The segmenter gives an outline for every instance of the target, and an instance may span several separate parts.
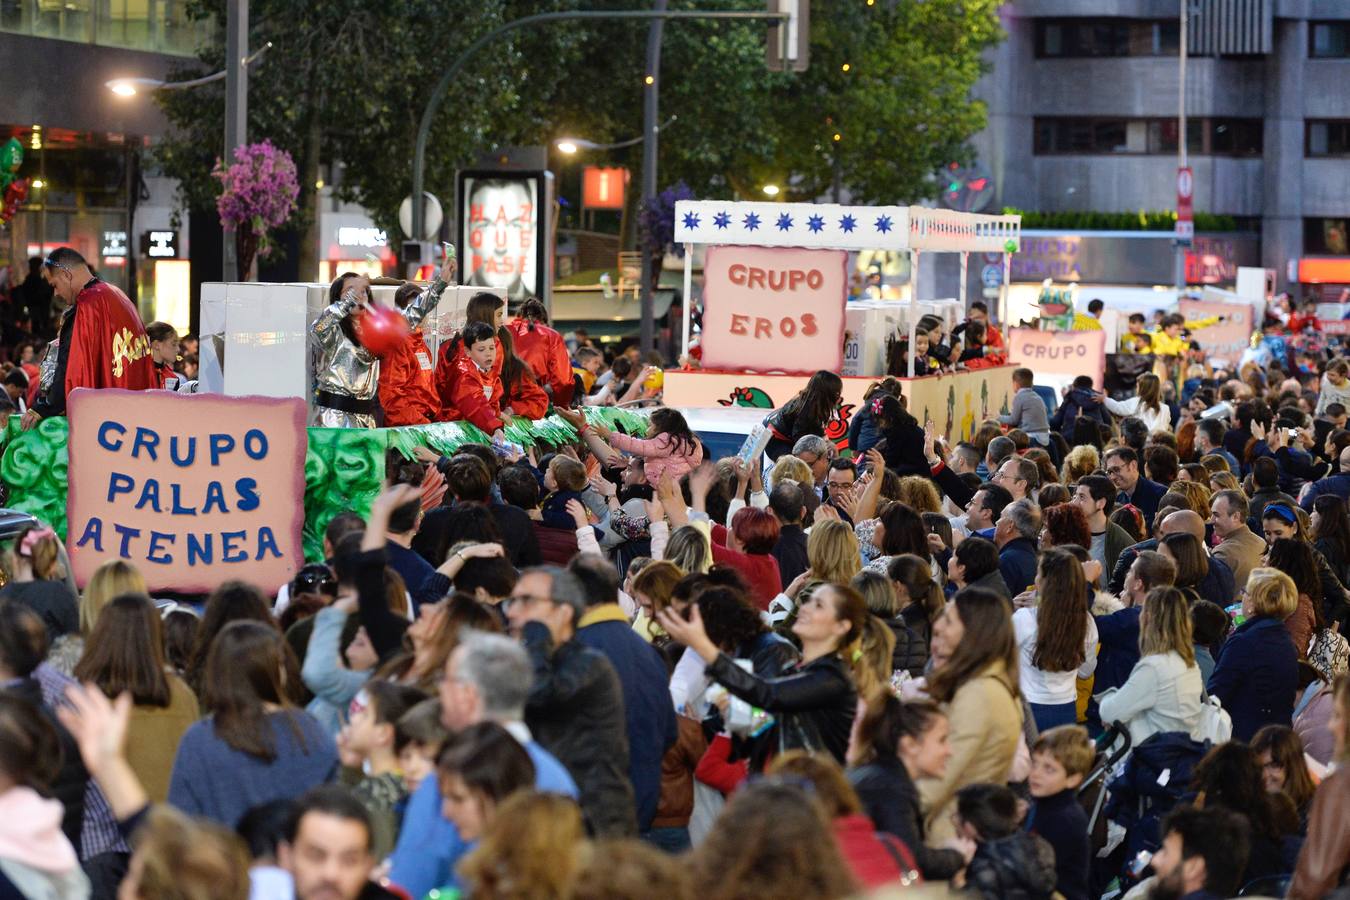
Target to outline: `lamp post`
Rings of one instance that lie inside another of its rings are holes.
[[[222,69],[212,74],[193,79],[181,81],[167,81],[160,79],[141,77],[125,77],[113,79],[105,82],[105,86],[113,93],[121,97],[129,98],[137,95],[142,91],[176,90],[195,87],[220,81],[226,78],[226,71]],[[274,45],[269,41],[242,62],[245,67],[252,64]]]
[[[581,150],[602,151],[609,151],[634,146],[644,140],[644,136],[640,135],[633,138],[622,141],[610,143],[598,143],[583,138],[565,137],[555,140],[555,146],[558,151],[567,155],[572,155]],[[676,122],[678,117],[673,115],[670,119],[656,127],[655,131],[659,133]]]
[[[121,97],[134,97],[143,90],[176,90],[190,88],[226,80],[226,109],[223,159],[228,163],[233,157],[234,149],[245,144],[247,137],[247,68],[274,45],[269,41],[251,55],[247,56],[247,0],[227,0],[227,57],[225,69],[199,78],[174,82],[142,77],[127,77],[114,79],[105,83],[109,90]],[[226,232],[222,240],[223,281],[238,281],[236,247],[231,232]]]

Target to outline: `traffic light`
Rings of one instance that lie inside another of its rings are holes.
[[[785,13],[789,16],[785,21],[773,23],[767,30],[766,61],[769,71],[805,71],[809,64],[809,0],[767,0],[768,11]]]

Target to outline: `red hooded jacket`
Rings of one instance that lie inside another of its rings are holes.
[[[442,408],[441,419],[445,421],[466,420],[490,435],[504,425],[501,414],[503,392],[501,380],[496,371],[484,372],[461,349],[448,369],[446,389],[449,399]]]
[[[531,320],[516,318],[506,326],[512,333],[516,354],[529,365],[540,386],[550,387],[555,405],[567,406],[570,402],[573,385],[572,368],[569,353],[561,334],[548,326]]]
[[[428,424],[436,420],[441,407],[441,401],[433,384],[433,367],[432,357],[421,332],[414,330],[402,345],[381,358],[378,396],[385,415],[385,425],[391,427]]]
[[[462,342],[457,336],[454,340],[448,341],[439,349],[434,376],[434,387],[443,410],[453,405],[452,386],[456,378],[454,369],[459,357],[467,358],[462,346]],[[496,352],[492,369],[492,376],[500,381],[504,354],[504,349],[499,338],[494,338]]]
[[[527,371],[507,393],[506,405],[510,407],[514,415],[536,420],[542,419],[547,413],[549,406],[549,397]]]

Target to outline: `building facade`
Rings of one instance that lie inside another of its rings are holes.
[[[1347,223],[1350,219],[1350,91],[1350,4],[1332,0],[1190,0],[1186,101],[1188,161],[1194,172],[1194,210],[1232,217],[1239,232],[1260,234],[1260,263],[1275,272],[1279,287],[1296,289],[1301,259],[1345,256],[1344,282],[1350,283]],[[979,160],[994,179],[997,205],[1041,212],[1116,212],[1176,208],[1181,3],[1176,0],[1014,0],[1004,7],[1005,41],[991,54],[991,70],[978,89],[988,108],[988,128],[975,139]]]
[[[166,79],[173,67],[187,63],[211,25],[188,18],[185,0],[0,0],[0,94],[6,101],[0,109],[0,144],[14,136],[24,146],[25,158],[18,177],[31,179],[28,200],[7,227],[0,230],[0,265],[10,265],[18,281],[27,272],[27,261],[63,245],[77,248],[104,277],[137,299],[146,317],[166,317],[185,329],[190,302],[187,224],[174,222],[175,182],[156,176],[144,151],[169,127],[152,99],[143,92],[131,97],[115,96],[106,83],[121,78]]]

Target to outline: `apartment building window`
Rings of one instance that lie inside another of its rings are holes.
[[[1306,146],[1305,155],[1309,157],[1336,157],[1350,155],[1350,120],[1309,120],[1306,125]]]
[[[1036,118],[1035,123],[1035,153],[1042,155],[1065,154],[1109,154],[1130,152],[1127,139],[1128,119],[1060,118]]]
[[[1341,256],[1350,255],[1350,242],[1347,238],[1347,218],[1304,218],[1304,254],[1311,256]]]
[[[1179,22],[1174,20],[1088,19],[1037,19],[1035,28],[1036,56],[1043,58],[1079,58],[1177,55],[1179,46]]]
[[[1313,58],[1344,58],[1350,55],[1350,22],[1340,21],[1331,22],[1311,22],[1309,28],[1309,38],[1310,42],[1309,55]]]
[[[1176,154],[1179,122],[1175,119],[1076,117],[1038,117],[1035,121],[1035,153],[1039,155],[1072,154],[1122,154],[1153,155]],[[1240,157],[1260,156],[1263,151],[1263,122],[1259,119],[1194,117],[1187,120],[1187,151],[1195,155]]]
[[[189,0],[0,0],[0,31],[156,52],[172,55],[191,56],[210,35],[212,24],[210,20],[193,18],[188,11]]]

